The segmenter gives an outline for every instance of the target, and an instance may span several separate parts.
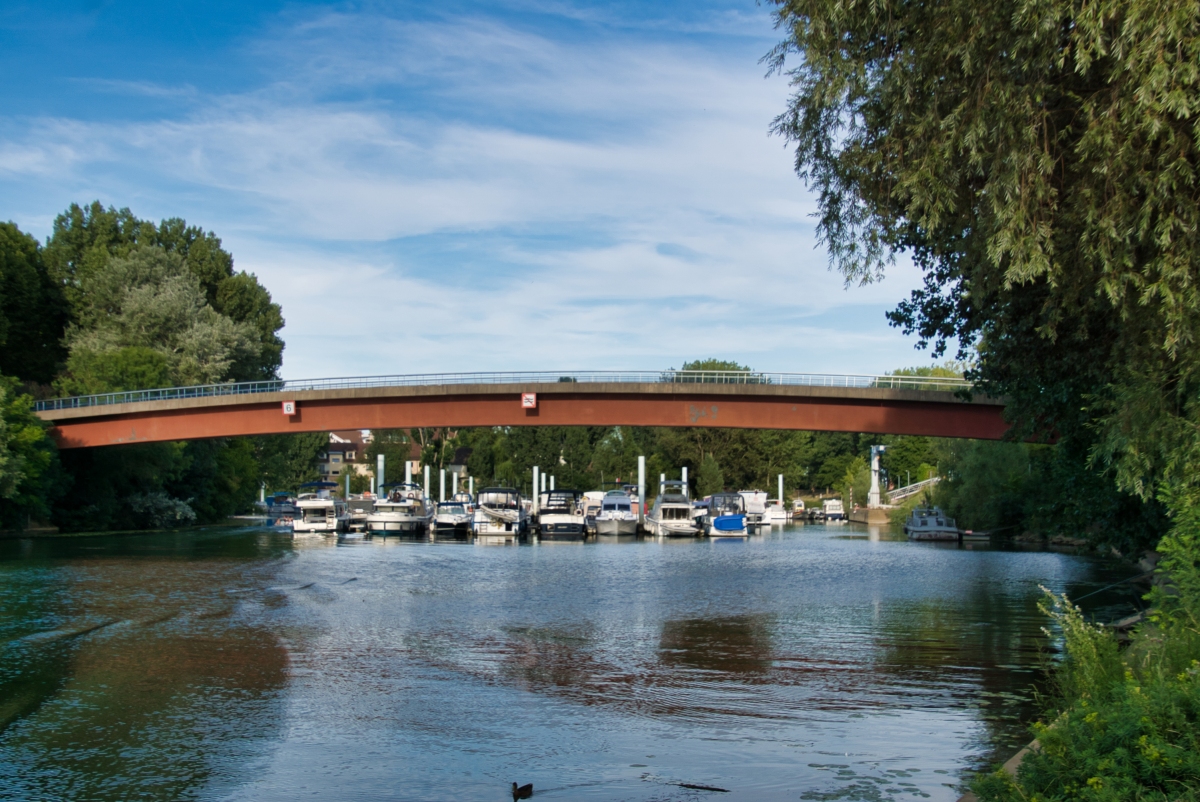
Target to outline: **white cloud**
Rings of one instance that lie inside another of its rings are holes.
[[[254,92],[205,96],[190,86],[180,92],[196,99],[184,117],[143,121],[11,120],[0,143],[0,185],[51,187],[83,202],[93,195],[146,216],[181,216],[219,232],[242,268],[256,273],[284,305],[287,376],[559,367],[659,367],[709,355],[738,359],[764,369],[870,372],[917,361],[908,344],[884,325],[881,313],[917,281],[913,269],[903,264],[881,285],[847,291],[816,245],[812,229],[813,201],[791,171],[791,155],[765,132],[788,94],[781,80],[764,81],[752,48],[604,36],[568,41],[490,21],[406,21],[342,13],[307,17],[253,46],[270,78]],[[814,325],[812,318],[842,305],[879,311],[878,325]],[[13,209],[7,214],[30,219],[29,209]]]

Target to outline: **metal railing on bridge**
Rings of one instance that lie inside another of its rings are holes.
[[[940,477],[935,477],[886,492],[889,503],[894,503],[911,497],[927,489],[930,489],[940,481]]]
[[[388,387],[499,384],[590,383],[657,383],[758,384],[858,388],[880,388],[949,391],[971,390],[972,383],[958,378],[891,375],[863,375],[780,373],[752,371],[554,371],[421,374],[297,380],[268,380],[127,391],[36,401],[37,412],[132,403],[247,394],[300,392],[318,390]]]

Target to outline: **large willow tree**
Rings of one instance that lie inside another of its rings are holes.
[[[925,284],[890,317],[939,353],[954,341],[979,360],[973,375],[989,393],[1008,396],[1019,433],[1084,445],[1095,467],[1111,469],[1120,486],[1147,499],[1157,494],[1181,509],[1197,476],[1200,411],[1200,194],[1196,162],[1200,143],[1200,5],[1193,0],[1000,0],[981,4],[973,0],[776,0],[776,19],[787,38],[766,57],[771,68],[789,75],[795,93],[773,128],[795,145],[797,173],[819,193],[819,230],[835,264],[850,281],[872,281],[902,252],[924,269]]]

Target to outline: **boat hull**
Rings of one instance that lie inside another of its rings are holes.
[[[600,536],[609,536],[636,535],[637,531],[637,521],[635,518],[627,519],[603,519],[597,518],[595,522],[596,533]]]

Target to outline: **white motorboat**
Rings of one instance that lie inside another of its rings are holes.
[[[767,492],[759,490],[743,490],[738,493],[744,498],[746,521],[748,527],[755,527],[762,524],[767,500]]]
[[[688,496],[688,490],[686,484],[680,481],[666,481],[661,485],[659,493],[650,512],[646,517],[647,528],[651,534],[660,537],[695,537],[701,530],[694,515],[694,507]]]
[[[707,499],[706,512],[703,522],[704,531],[710,538],[747,537],[748,533],[745,499],[742,493],[716,493]]]
[[[439,536],[466,537],[470,535],[473,511],[458,497],[466,494],[457,494],[452,500],[438,503],[433,525],[434,534]]]
[[[473,515],[472,529],[475,535],[482,537],[503,537],[507,539],[516,539],[526,535],[529,524],[529,514],[523,503],[519,491],[513,488],[494,487],[481,489],[476,498],[477,505]]]
[[[802,520],[808,517],[808,514],[805,503],[800,497],[793,500],[792,509],[792,518],[797,521]]]
[[[788,511],[782,502],[777,499],[768,499],[764,509],[762,520],[763,524],[769,526],[783,526],[788,522],[789,518]]]
[[[633,509],[633,500],[629,493],[623,490],[615,490],[607,493],[601,501],[601,508],[595,517],[596,534],[606,536],[633,535],[637,533],[637,516]]]
[[[420,485],[411,483],[394,485],[388,495],[382,495],[375,501],[373,510],[366,520],[368,532],[374,534],[420,534],[427,531],[433,518],[432,504],[424,495]]]
[[[919,541],[956,541],[960,537],[955,520],[946,516],[939,507],[931,508],[914,508],[904,523],[904,531],[910,540]]]
[[[581,540],[587,536],[584,510],[581,503],[582,495],[579,491],[557,489],[540,495],[536,519],[539,538],[543,540]]]
[[[322,535],[335,535],[346,528],[350,518],[345,501],[330,496],[329,489],[338,486],[335,482],[313,482],[301,485],[301,489],[310,488],[316,492],[300,492],[295,503],[296,513],[292,522],[292,531],[294,536]]]
[[[835,521],[844,521],[845,517],[844,508],[841,499],[826,499],[823,503],[823,519],[828,522]]]
[[[585,524],[585,528],[588,533],[593,534],[597,533],[596,524],[596,518],[602,507],[602,501],[605,495],[604,491],[586,491],[581,500]]]

